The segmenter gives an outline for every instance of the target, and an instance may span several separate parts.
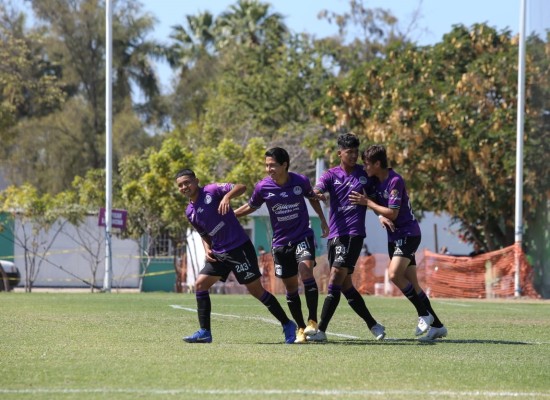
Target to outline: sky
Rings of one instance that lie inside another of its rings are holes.
[[[389,9],[398,19],[401,30],[406,31],[414,17],[414,13],[418,9],[417,27],[410,36],[413,40],[422,45],[434,44],[442,40],[443,35],[451,31],[454,24],[462,24],[466,26],[484,22],[498,30],[509,29],[515,34],[519,31],[521,0],[363,0],[365,7]],[[289,29],[294,32],[306,32],[321,38],[337,33],[337,27],[317,18],[317,14],[324,9],[341,14],[349,11],[349,0],[267,0],[273,7],[272,11],[282,14]],[[152,37],[161,42],[168,43],[172,25],[184,24],[186,15],[196,15],[201,12],[208,11],[217,16],[221,13],[228,10],[230,6],[236,4],[238,0],[140,0],[143,5],[143,10],[152,14],[159,20]],[[550,0],[527,0],[528,8],[526,15],[528,31],[530,26],[537,26],[543,23],[549,26]],[[158,64],[157,68],[164,87],[170,82],[171,71],[165,64]]]

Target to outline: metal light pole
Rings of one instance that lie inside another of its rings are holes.
[[[112,0],[106,0],[106,168],[106,185],[105,192],[106,196],[105,211],[105,269],[103,291],[110,292],[112,284],[112,250],[111,246],[112,212]]]
[[[515,257],[515,266],[514,297],[521,297],[520,274],[523,228],[522,218],[523,212],[522,204],[523,196],[523,145],[524,123],[525,85],[525,31],[526,9],[526,0],[520,0],[519,48],[518,75],[518,91],[517,114],[517,129],[516,152],[516,180],[515,191],[516,195],[515,200],[515,247],[514,251]]]

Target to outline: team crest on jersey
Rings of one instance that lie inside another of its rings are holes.
[[[204,202],[206,203],[204,204],[210,204],[212,202],[212,198],[210,194],[206,194]]]
[[[367,182],[367,178],[363,176],[362,175],[359,179],[360,183],[363,185],[365,185]]]
[[[299,186],[295,186],[293,189],[293,193],[296,195],[298,195],[302,194],[302,188]]]

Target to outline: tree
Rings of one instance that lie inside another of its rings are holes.
[[[187,26],[179,25],[174,26],[170,37],[174,42],[167,48],[167,59],[172,67],[180,70],[179,77],[175,90],[171,98],[172,107],[171,112],[173,122],[177,125],[184,126],[193,121],[199,121],[206,110],[204,105],[208,98],[208,84],[215,76],[217,72],[217,57],[215,53],[215,43],[216,37],[214,19],[211,13],[205,12],[196,16],[186,15]]]
[[[341,126],[350,127],[367,140],[385,144],[395,163],[408,182],[415,208],[419,211],[445,211],[461,220],[466,240],[483,243],[490,250],[512,244],[514,240],[514,193],[517,72],[517,45],[508,31],[498,32],[482,23],[471,27],[457,26],[437,45],[425,47],[399,45],[391,48],[386,59],[374,60],[353,71],[332,88],[318,113],[332,129]],[[550,173],[548,163],[540,161],[540,151],[548,151],[548,130],[544,131],[536,118],[528,118],[526,126],[525,164],[527,168],[525,183],[526,220],[531,221],[535,210],[547,201],[549,184],[536,181],[533,176]],[[527,63],[527,84],[529,88],[548,73],[529,59]],[[545,111],[528,101],[526,115],[542,115]]]
[[[363,0],[349,0],[350,11],[340,14],[326,10],[319,11],[318,18],[326,20],[330,23],[335,23],[338,28],[338,36],[322,38],[315,41],[320,53],[324,54],[326,59],[331,61],[337,71],[343,75],[366,62],[385,55],[387,48],[397,43],[404,43],[409,42],[408,35],[416,23],[416,17],[412,20],[408,30],[403,32],[399,29],[398,20],[389,10],[378,8],[373,9],[365,7]]]
[[[13,10],[9,10],[5,4],[0,4],[0,56],[2,63],[0,70],[0,138],[3,144],[2,148],[6,150],[10,148],[16,135],[11,129],[22,119],[43,116],[56,110],[62,105],[64,98],[63,92],[58,80],[58,71],[55,65],[49,61],[45,52],[45,41],[44,32],[37,30],[28,32],[24,30],[25,19],[24,15]]]
[[[0,194],[0,210],[11,218],[13,223],[6,226],[13,226],[15,244],[22,248],[24,257],[25,269],[25,291],[30,293],[48,252],[67,221],[60,220],[59,209],[56,204],[53,197],[47,194],[40,196],[36,189],[28,185],[18,187],[10,186]]]
[[[12,182],[18,184],[29,181],[41,191],[57,193],[70,185],[75,175],[83,175],[89,169],[104,167],[105,129],[105,48],[104,44],[105,10],[94,0],[40,0],[31,3],[39,29],[44,32],[43,58],[48,60],[56,74],[58,87],[62,88],[67,101],[62,109],[57,108],[55,113],[42,113],[24,121],[15,128],[13,135],[18,138],[6,152]],[[114,142],[121,145],[114,147],[113,160],[115,164],[125,155],[141,151],[156,142],[147,132],[144,125],[162,120],[163,103],[159,98],[159,91],[152,63],[153,59],[163,54],[163,49],[155,42],[146,39],[147,34],[151,31],[154,21],[148,14],[141,14],[139,4],[133,0],[116,1],[113,23],[114,111]],[[137,87],[141,92],[144,103],[134,104],[133,98]]]
[[[271,4],[260,2],[256,0],[238,0],[237,4],[230,6],[230,10],[222,13],[216,22],[216,28],[219,32],[220,36],[217,40],[217,46],[221,49],[228,47],[238,46],[253,47],[272,43],[276,45],[282,42],[288,33],[288,29],[283,22],[283,16],[278,13],[271,13]]]

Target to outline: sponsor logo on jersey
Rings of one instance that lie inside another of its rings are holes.
[[[289,195],[285,192],[281,192],[280,195],[280,197],[287,198],[288,196]]]
[[[337,178],[334,182],[335,185],[341,185],[342,184]]]
[[[244,278],[244,280],[247,280],[255,276],[254,273],[250,272],[247,272],[247,273]]]
[[[276,195],[275,194],[270,192],[268,192],[266,196],[267,199],[272,197]]]
[[[215,226],[213,230],[209,232],[210,237],[211,236],[214,236],[217,232],[225,226],[225,222],[221,221],[218,225]]]

